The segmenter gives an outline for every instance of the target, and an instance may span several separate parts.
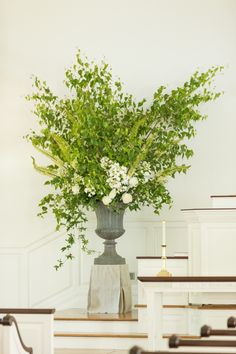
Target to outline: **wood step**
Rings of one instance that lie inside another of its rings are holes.
[[[188,308],[195,309],[199,309],[199,306],[201,305],[163,305],[163,308],[168,309],[183,309]],[[134,305],[134,307],[139,309],[140,308],[147,308],[147,305],[145,304],[138,304]]]
[[[104,336],[105,332],[98,337],[99,334],[93,335],[84,333],[78,333],[72,334],[65,336],[54,336],[54,349],[64,349],[62,348],[70,349],[84,349],[82,348],[91,349],[101,349],[109,351],[113,353],[115,349],[118,350],[124,350],[128,351],[132,346],[137,345],[143,348],[145,348],[147,344],[147,334],[140,335],[142,334],[138,333],[137,332],[136,337],[132,332],[130,336],[128,333],[121,332],[114,335],[109,333],[108,336]]]
[[[200,305],[199,304],[198,309],[203,310],[236,310],[236,304],[202,304],[204,305]]]
[[[128,350],[112,350],[112,351],[109,349],[67,349],[63,348],[61,349],[56,349],[54,352],[54,354],[127,354],[129,353]]]
[[[190,304],[188,305],[163,305],[163,308],[188,309],[209,310],[236,310],[236,304],[208,304],[198,305]],[[147,305],[145,304],[137,304],[133,306],[136,308],[147,308]]]
[[[148,334],[146,333],[70,333],[65,332],[61,333],[55,333],[54,336],[57,337],[83,337],[102,338],[148,338]],[[178,334],[176,335],[182,339],[200,339],[201,337],[197,335],[182,334]],[[170,338],[172,334],[165,334],[164,333],[163,338]]]
[[[87,313],[87,311],[83,309],[65,309],[67,310],[58,311],[55,313],[54,318],[55,321],[126,321],[137,322],[138,320],[138,314],[137,310],[134,310],[130,312],[123,314],[91,314]]]
[[[54,333],[55,338],[56,337],[81,337],[100,338],[148,338],[148,335],[145,333],[75,333],[65,332],[61,333],[58,332]]]
[[[59,311],[55,314],[54,328],[54,332],[59,333],[117,333],[129,333],[146,332],[144,331],[139,331],[138,326],[138,309],[126,314],[88,314],[86,310],[78,309],[67,309],[69,310]]]

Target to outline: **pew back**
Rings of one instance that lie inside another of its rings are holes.
[[[22,337],[25,343],[34,349],[34,354],[54,354],[54,337],[53,333],[54,309],[15,309],[11,308],[7,309],[0,308],[0,318],[7,314],[12,314],[16,318],[20,331]]]

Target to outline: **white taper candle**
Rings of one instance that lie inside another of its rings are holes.
[[[166,245],[166,222],[164,221],[162,221],[162,245]]]

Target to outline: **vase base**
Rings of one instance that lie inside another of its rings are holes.
[[[126,262],[125,258],[120,257],[122,256],[117,255],[113,256],[115,255],[110,256],[104,255],[102,255],[94,259],[94,264],[99,265],[117,265],[126,264]]]

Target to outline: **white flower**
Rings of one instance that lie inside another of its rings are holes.
[[[103,204],[105,205],[109,205],[111,203],[112,199],[108,196],[104,196],[102,199]]]
[[[103,157],[101,160],[101,166],[102,168],[106,168],[110,161],[107,157]]]
[[[101,160],[101,165],[103,169],[105,169],[107,176],[106,182],[112,190],[115,189],[116,193],[120,193],[125,192],[130,188],[129,183],[128,168],[125,166],[121,165],[117,162],[115,162],[104,156]],[[111,197],[111,199],[114,199],[113,194],[115,192],[112,192]]]
[[[122,200],[124,204],[128,204],[131,203],[133,199],[131,194],[127,193],[124,193],[122,196]]]
[[[78,185],[74,185],[73,187],[72,185],[72,190],[73,194],[78,194],[80,190],[79,186]]]
[[[85,193],[88,194],[89,197],[91,197],[95,195],[96,193],[95,189],[93,188],[95,187],[90,186],[86,186],[86,188],[84,190]]]
[[[115,189],[111,189],[113,190],[109,193],[109,197],[111,200],[115,198],[116,196],[116,190]]]
[[[150,180],[154,179],[155,175],[153,171],[148,172],[147,170],[146,173],[145,171],[143,175],[145,183],[149,181]]]
[[[138,184],[138,178],[136,177],[131,177],[129,181],[130,188],[131,187],[136,187]]]
[[[153,180],[155,178],[155,174],[152,170],[150,173],[150,180]]]
[[[145,170],[150,170],[151,168],[151,166],[149,162],[145,161],[144,160],[141,164],[141,167]]]
[[[63,167],[59,167],[57,170],[57,171],[59,175],[60,176],[64,176],[66,172],[65,168]]]
[[[144,178],[145,183],[149,181],[150,179],[150,173],[148,172],[144,172],[143,176]]]

